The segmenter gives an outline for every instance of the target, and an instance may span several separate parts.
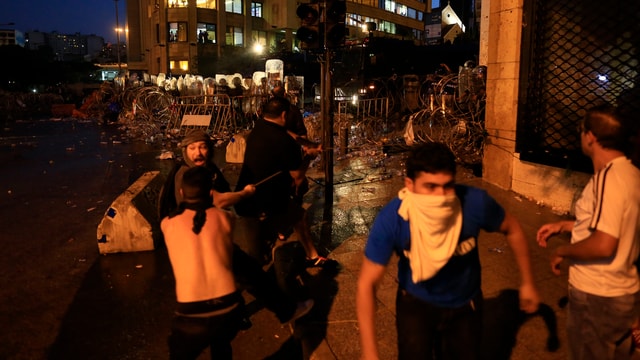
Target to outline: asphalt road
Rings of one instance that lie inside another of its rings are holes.
[[[97,227],[111,203],[146,171],[157,170],[166,175],[174,161],[156,159],[164,148],[174,148],[168,144],[148,144],[141,140],[131,141],[115,126],[105,127],[92,122],[56,121],[21,122],[0,132],[0,242],[4,247],[0,269],[0,359],[168,359],[167,337],[175,302],[174,281],[166,250],[158,248],[152,251],[100,255],[97,243]],[[254,326],[234,339],[234,357],[240,359],[301,359],[305,350],[313,351],[323,337],[322,333],[305,331],[289,324],[280,324],[273,313],[254,306],[251,297],[245,294]],[[319,250],[325,255],[347,237],[359,231],[348,211],[344,211],[332,221],[338,224],[326,244],[316,244]],[[327,298],[327,306],[318,304],[314,322],[329,312],[331,289],[335,290],[334,274],[327,276],[315,272],[311,279],[318,298]],[[224,164],[224,151],[216,149],[216,160],[233,187],[240,165]],[[322,225],[312,229],[318,238]],[[209,357],[206,351],[200,358]]]
[[[82,358],[162,358],[163,348],[156,354],[136,354],[135,344],[145,343],[145,336],[167,336],[157,331],[159,325],[151,318],[148,324],[128,324],[135,312],[143,311],[146,306],[167,306],[167,314],[173,300],[173,293],[163,293],[141,301],[146,286],[153,287],[153,281],[173,281],[167,275],[157,278],[155,274],[170,274],[170,268],[159,252],[104,256],[99,255],[96,239],[96,229],[110,203],[145,171],[170,166],[168,162],[154,159],[159,153],[158,146],[128,141],[116,127],[101,127],[92,122],[57,121],[20,122],[9,128],[0,129],[0,241],[4,249],[0,263],[0,323],[4,329],[0,335],[0,359]],[[171,286],[163,286],[158,289],[171,290]],[[158,267],[167,269],[159,272],[153,270]]]

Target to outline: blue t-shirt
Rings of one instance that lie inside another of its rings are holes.
[[[412,280],[412,273],[408,259],[404,256],[404,250],[410,249],[410,233],[409,222],[401,218],[397,213],[402,201],[397,197],[390,201],[378,214],[371,229],[365,249],[365,256],[372,262],[386,266],[394,252],[399,255],[398,272],[399,286],[414,296],[434,305],[444,307],[459,307],[470,301],[481,289],[481,271],[477,243],[478,236],[481,229],[490,232],[498,232],[505,215],[504,209],[490,196],[483,189],[462,185],[456,185],[456,194],[461,202],[463,218],[462,228],[456,252],[447,263],[430,279],[415,284]]]

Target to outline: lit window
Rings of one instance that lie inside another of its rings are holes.
[[[385,1],[384,4],[385,8],[384,9],[389,12],[395,12],[396,7],[396,3],[393,1]]]
[[[226,38],[226,45],[240,46],[240,47],[244,46],[243,35],[243,29],[239,27],[235,27],[229,26],[231,27],[227,27]]]
[[[169,6],[173,8],[178,7],[188,7],[188,0],[170,0],[169,2]]]
[[[396,13],[402,16],[406,16],[407,14],[407,6],[403,5],[397,5],[396,8]]]
[[[188,41],[187,32],[187,22],[175,22],[173,23],[169,23],[169,42],[181,42]]]
[[[242,0],[225,0],[225,11],[228,12],[234,13],[241,14],[243,13],[242,8]]]
[[[212,9],[216,9],[216,1],[214,0],[197,0],[196,3],[196,7],[201,8]]]
[[[196,32],[198,43],[216,43],[216,25],[214,24],[202,23],[198,23]]]
[[[262,18],[262,10],[263,4],[258,2],[252,2],[251,5],[251,16],[253,17]]]
[[[263,46],[266,46],[267,42],[267,35],[266,31],[262,31],[254,30],[252,32],[252,40],[254,44],[259,44]]]

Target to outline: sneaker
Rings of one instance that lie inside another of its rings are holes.
[[[290,320],[288,321],[294,321],[308,314],[313,307],[314,305],[314,300],[312,299],[307,299],[309,300],[302,301],[297,303],[296,308]]]

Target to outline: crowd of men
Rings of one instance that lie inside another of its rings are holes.
[[[208,346],[216,358],[231,359],[231,341],[242,327],[249,326],[241,291],[253,291],[283,322],[294,321],[310,313],[315,303],[300,275],[309,266],[336,266],[335,261],[320,256],[312,241],[301,200],[308,187],[305,173],[308,159],[323,150],[304,141],[304,125],[297,129],[289,124],[298,124],[300,113],[277,88],[261,109],[261,117],[247,138],[244,160],[234,192],[213,161],[211,140],[204,131],[189,132],[181,143],[184,161],[170,175],[163,191],[162,229],[175,276],[177,305],[169,338],[170,357],[195,359]],[[376,338],[376,290],[394,253],[398,258],[396,317],[399,359],[481,359],[483,293],[478,245],[481,231],[502,233],[512,249],[521,276],[520,307],[524,313],[536,313],[541,301],[533,275],[526,236],[518,220],[483,189],[455,183],[456,161],[450,149],[440,142],[415,145],[407,155],[404,187],[377,215],[366,244],[356,292],[356,305],[363,359],[379,359]],[[588,110],[579,128],[582,152],[592,160],[595,173],[576,203],[575,220],[543,225],[537,233],[537,243],[544,247],[554,234],[571,231],[571,243],[556,248],[551,254],[550,267],[558,275],[560,263],[569,262],[569,285],[567,330],[571,359],[630,359],[634,351],[640,310],[640,284],[636,262],[640,253],[640,171],[625,154],[627,129],[615,107],[601,106]]]

